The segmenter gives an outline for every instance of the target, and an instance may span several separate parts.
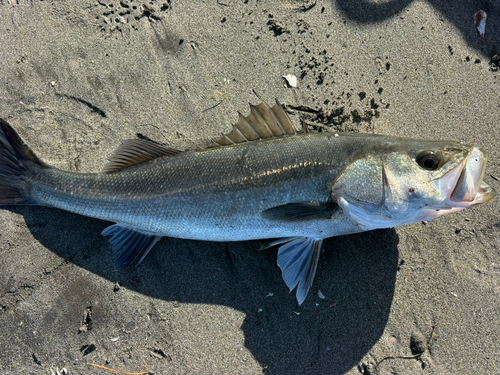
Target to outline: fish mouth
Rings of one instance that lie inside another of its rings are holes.
[[[493,198],[497,195],[496,191],[490,186],[483,182],[482,182],[479,189],[478,193],[475,198],[472,202],[473,205],[487,202]]]
[[[487,202],[497,195],[494,189],[485,183],[483,179],[485,173],[487,158],[486,153],[478,147],[474,147],[465,159],[463,163],[455,168],[460,169],[455,171],[450,171],[450,180],[444,190],[452,192],[449,196],[450,203],[460,203],[467,206],[479,204]],[[453,190],[450,189],[452,182],[458,176]],[[461,169],[460,174],[457,172]]]

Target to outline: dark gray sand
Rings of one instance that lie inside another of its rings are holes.
[[[121,140],[142,135],[180,149],[206,145],[237,120],[237,110],[247,114],[249,102],[258,103],[252,88],[269,102],[279,97],[298,128],[302,119],[315,129],[463,140],[482,147],[490,153],[485,181],[500,191],[500,128],[500,72],[491,58],[500,44],[500,6],[494,1],[244,0],[179,1],[105,0],[28,1],[0,0],[0,116],[10,122],[30,146],[49,164],[72,171],[98,172]],[[378,364],[377,374],[499,374],[500,345],[500,202],[498,198],[489,203],[429,222],[325,240],[316,280],[304,304],[298,308],[294,294],[289,294],[276,263],[276,249],[258,252],[259,242],[211,243],[164,238],[138,268],[114,272],[111,247],[100,233],[109,223],[42,207],[13,207],[0,210],[0,374],[49,374],[65,367],[69,374],[113,374],[86,364],[93,363],[123,371],[168,374],[375,374],[376,363],[385,358],[418,354],[432,336],[430,349],[417,359],[389,358]],[[485,38],[481,41],[473,23],[473,14],[481,8],[488,13]],[[282,75],[298,76],[298,88],[288,87]]]

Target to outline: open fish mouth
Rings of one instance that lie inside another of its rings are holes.
[[[474,200],[471,204],[473,204],[473,205],[487,202],[493,198],[497,195],[496,191],[490,186],[483,182],[482,182],[480,186],[479,190]]]
[[[496,192],[490,186],[483,182],[485,172],[487,157],[485,152],[479,148],[474,147],[462,164],[456,167],[457,170],[453,170],[448,173],[449,177],[445,175],[442,187],[442,192],[448,196],[451,204],[463,206],[469,206],[487,202],[496,196]],[[456,178],[456,183],[453,182]]]

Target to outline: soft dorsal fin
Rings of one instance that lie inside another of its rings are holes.
[[[182,151],[155,143],[151,141],[140,139],[132,139],[128,140],[124,140],[111,156],[108,163],[105,166],[102,172],[105,173],[111,173],[116,172],[124,168],[143,163],[164,156],[173,156],[182,152]]]
[[[239,113],[239,118],[232,131],[227,134],[223,134],[222,138],[215,142],[212,146],[224,146],[234,144],[275,137],[282,137],[286,135],[293,135],[297,133],[288,116],[285,112],[281,104],[276,100],[276,104],[272,108],[267,105],[258,94],[254,91],[255,95],[262,101],[257,105],[250,104],[250,114],[246,117]]]

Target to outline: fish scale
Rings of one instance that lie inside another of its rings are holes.
[[[287,223],[263,219],[261,213],[266,209],[294,202],[311,201],[327,202],[331,198],[328,183],[334,179],[341,165],[332,166],[330,162],[339,148],[333,143],[340,143],[342,139],[311,134],[298,138],[281,139],[277,142],[262,140],[259,148],[237,146],[199,151],[186,152],[178,155],[140,164],[118,172],[102,174],[81,174],[61,171],[56,169],[40,169],[32,179],[30,196],[40,204],[59,208],[79,214],[117,222],[140,231],[156,235],[216,241],[227,241],[282,237],[323,232],[325,238],[343,232],[340,227],[326,223]],[[306,156],[312,145],[323,152]],[[269,161],[277,155],[291,155],[276,162]],[[351,225],[343,231],[350,231]],[[306,159],[297,155],[305,154]]]

